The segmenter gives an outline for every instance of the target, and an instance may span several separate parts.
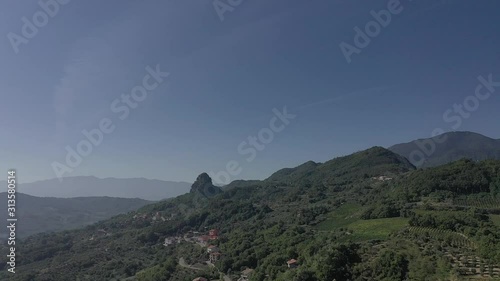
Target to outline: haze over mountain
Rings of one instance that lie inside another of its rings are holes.
[[[17,227],[17,233],[18,237],[25,237],[37,233],[59,231],[81,227],[87,225],[103,220],[108,219],[116,215],[132,211],[153,202],[136,198],[132,199],[105,197],[54,198],[50,197],[38,197],[17,193],[16,196],[16,206],[18,222]],[[7,217],[7,208],[0,208],[0,217],[5,220]],[[3,191],[0,195],[1,202],[7,202],[7,193]],[[0,239],[5,239],[7,229],[2,228],[0,232]]]
[[[411,142],[393,145],[388,149],[406,158],[414,165],[418,167],[434,167],[455,161],[463,158],[467,158],[476,161],[491,159],[495,159],[500,160],[500,140],[490,138],[480,134],[472,132],[450,132],[432,138],[424,139],[419,139]],[[424,155],[423,159],[417,155]]]
[[[18,186],[18,192],[40,197],[54,197],[61,198],[84,197],[100,197],[104,196],[124,198],[140,198],[146,200],[156,201],[181,195],[190,191],[191,184],[184,182],[176,182],[138,178],[121,179],[115,178],[100,178],[89,176],[80,176],[78,177],[67,177],[61,182],[57,179],[47,180],[30,183],[20,183]]]

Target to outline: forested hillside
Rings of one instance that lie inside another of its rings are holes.
[[[16,193],[18,213],[17,214],[20,222],[16,231],[17,237],[23,238],[36,233],[60,231],[82,227],[124,213],[132,211],[153,202],[136,198],[90,197],[68,198],[38,197],[32,196],[26,194]],[[0,215],[1,219],[7,219],[7,208],[1,208]],[[3,228],[0,232],[0,240],[7,238],[7,230]],[[0,193],[0,198],[1,202],[7,202],[7,192]]]
[[[246,276],[253,281],[387,280],[492,280],[500,277],[500,161],[488,161],[478,162],[463,160],[434,168],[417,170],[404,158],[380,147],[334,159],[323,164],[308,162],[296,168],[280,170],[264,181],[240,181],[221,191],[205,194],[203,186],[212,186],[211,180],[204,175],[200,176],[189,194],[146,206],[138,210],[78,230],[31,236],[20,243],[16,276],[10,280],[62,281],[67,280],[192,280],[198,276],[212,280],[237,280]]]

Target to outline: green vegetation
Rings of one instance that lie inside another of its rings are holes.
[[[133,199],[123,198],[101,197],[62,198],[42,197],[36,197],[25,194],[17,193],[17,198],[19,213],[19,221],[23,222],[18,224],[17,235],[18,238],[25,237],[42,232],[54,232],[77,228],[92,224],[102,220],[108,219],[119,214],[130,212],[151,203],[150,201],[135,198]],[[7,218],[7,208],[0,208],[0,217]],[[0,194],[0,202],[7,202],[7,193],[4,192]]]
[[[366,220],[360,218],[363,209],[361,205],[357,203],[346,203],[329,214],[328,218],[316,226],[317,231],[340,231],[344,230],[349,235],[345,238],[354,241],[379,240],[384,240],[388,238],[391,233],[401,230],[408,225],[408,219],[404,218],[394,218],[372,219]]]
[[[114,217],[79,230],[35,235],[22,240],[18,259],[17,274],[9,279],[27,281],[90,280],[189,281],[200,275],[214,281],[223,275],[237,281],[242,270],[249,268],[256,269],[250,281],[411,280],[466,280],[473,278],[499,277],[500,251],[500,233],[499,216],[495,209],[453,204],[459,199],[496,198],[495,189],[500,173],[500,161],[475,162],[463,160],[439,167],[416,171],[405,159],[381,148],[372,149],[319,164],[310,162],[296,168],[280,170],[265,181],[240,181],[216,192],[213,198],[202,193],[206,186],[212,186],[210,179],[205,176],[195,183],[191,193],[146,206],[136,211]],[[223,256],[212,266],[207,265],[208,255],[206,245],[200,245],[194,237],[206,234],[211,229],[219,229],[220,236],[209,243],[217,246]],[[287,262],[292,259],[297,260],[297,268],[288,268]],[[166,238],[177,242],[163,245]],[[5,258],[1,257],[1,266],[5,266]],[[0,272],[0,280],[8,276]]]
[[[358,221],[360,218],[360,209],[362,208],[360,204],[356,203],[349,202],[336,209],[329,214],[328,213],[328,218],[319,224],[318,224],[316,228],[321,231],[329,231],[341,228],[341,227],[345,227],[349,225],[354,222]]]
[[[475,198],[471,196],[463,198],[458,198],[453,201],[453,204],[458,206],[473,207],[480,209],[495,209],[500,210],[500,197],[496,198],[492,196],[486,196],[482,198]],[[495,196],[497,196],[496,193],[496,189],[495,192]]]
[[[416,227],[412,226],[407,229],[408,233],[420,238],[429,239],[433,239],[436,241],[444,241],[447,245],[456,247],[474,249],[477,247],[473,241],[463,234],[453,231],[434,228],[422,227]]]
[[[384,219],[359,220],[348,225],[346,229],[352,230],[352,236],[355,241],[374,240],[384,240],[388,238],[390,234],[398,231],[404,228],[408,223],[408,219],[404,218],[388,218]]]
[[[492,221],[496,226],[500,226],[500,215],[490,215],[490,217]]]
[[[430,169],[417,170],[409,175],[408,185],[405,189],[408,200],[417,200],[422,196],[427,196],[434,192],[441,192],[441,196],[448,197],[450,199],[465,195],[470,195],[482,193],[490,193],[490,185],[495,185],[498,180],[500,166],[498,161],[491,161],[475,162],[465,159],[450,164]]]
[[[381,147],[375,147],[367,150],[355,153],[351,155],[334,159],[322,164],[316,163],[311,161],[292,169],[289,168],[280,170],[269,177],[266,182],[284,186],[299,186],[308,187],[312,186],[329,188],[335,191],[341,191],[349,185],[362,179],[366,179],[382,175],[392,175],[406,172],[415,168],[408,160]]]

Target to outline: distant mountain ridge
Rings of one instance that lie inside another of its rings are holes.
[[[459,160],[463,158],[467,158],[476,161],[491,159],[500,160],[500,140],[490,138],[480,134],[471,132],[449,132],[433,138],[419,139],[411,142],[393,145],[388,149],[408,159],[414,165],[421,168],[438,166]]]
[[[46,180],[29,183],[18,183],[18,192],[40,197],[72,198],[75,197],[104,197],[102,196],[125,198],[140,198],[145,200],[156,201],[163,199],[175,197],[189,192],[191,184],[186,182],[176,182],[156,180],[141,178],[117,179],[119,178],[99,178],[91,176],[80,176],[76,177],[67,177],[61,182],[57,179]]]
[[[18,225],[17,234],[20,237],[25,237],[36,233],[58,231],[77,228],[110,218],[116,215],[135,210],[153,202],[141,199],[102,197],[57,198],[49,197],[38,197],[17,193],[16,196],[16,214],[19,221]],[[7,208],[0,208],[0,216],[3,220],[7,220]],[[7,202],[7,193],[3,191],[0,195],[1,202]],[[0,240],[6,237],[6,229],[0,230]]]

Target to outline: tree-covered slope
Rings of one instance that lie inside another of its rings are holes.
[[[406,187],[411,194],[417,197],[429,194],[436,191],[445,192],[456,196],[483,193],[490,193],[495,196],[500,194],[500,168],[499,161],[491,160],[476,162],[466,159],[464,159],[430,169],[429,168],[415,171],[409,174]]]
[[[152,202],[136,198],[135,199],[106,197],[53,198],[54,197],[37,197],[18,193],[16,194],[17,212],[19,222],[17,230],[17,237],[26,237],[35,233],[60,231],[82,227],[103,220],[108,219],[119,214],[131,212]],[[0,218],[7,219],[7,208],[0,208]],[[2,229],[0,233],[0,240],[4,240],[7,236],[7,229]],[[0,202],[7,202],[7,193],[4,192],[0,194]]]
[[[296,169],[282,170],[266,181],[240,183],[224,191],[207,196],[200,187],[212,181],[203,174],[193,186],[192,192],[173,199],[152,204],[135,211],[100,222],[82,229],[51,234],[39,234],[22,240],[19,245],[17,272],[13,277],[0,272],[0,279],[45,281],[72,280],[88,280],[189,281],[201,276],[211,280],[237,280],[244,269],[254,269],[251,281],[397,280],[465,280],[498,275],[500,260],[500,230],[495,216],[500,210],[498,195],[500,188],[500,161],[488,161],[477,163],[465,160],[435,168],[416,170],[403,158],[382,148],[373,148],[352,155],[331,160],[323,164],[307,163]],[[214,265],[206,264],[210,244],[215,245],[222,255]],[[203,244],[211,229],[218,229],[218,237]],[[297,263],[295,268],[288,268],[287,262],[294,259]],[[334,184],[325,184],[324,177]]]
[[[270,176],[266,181],[278,184],[293,185],[291,186],[302,185],[327,186],[344,185],[347,183],[370,177],[387,176],[393,175],[413,170],[414,166],[406,159],[388,150],[381,147],[374,147],[367,150],[359,152],[346,156],[333,159],[324,163],[315,163],[311,161],[305,163],[295,168],[288,168],[280,170]]]

